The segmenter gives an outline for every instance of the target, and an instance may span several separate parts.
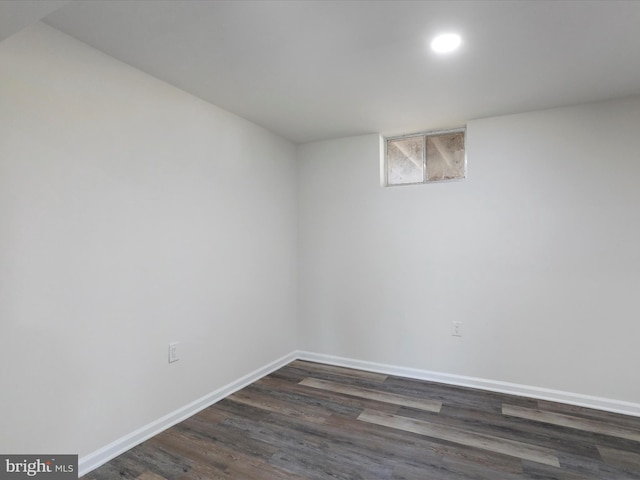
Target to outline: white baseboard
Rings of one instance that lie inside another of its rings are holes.
[[[617,400],[549,389],[486,379],[456,375],[359,360],[298,350],[296,354],[298,359],[351,368],[391,375],[479,389],[495,392],[521,396],[537,399],[563,403],[616,413],[640,417],[640,404]]]
[[[248,374],[243,377],[208,394],[175,411],[170,413],[107,445],[79,459],[79,477],[97,468],[112,459],[146,440],[156,435],[237,391],[291,362],[297,358],[296,352],[292,352]]]
[[[479,378],[456,375],[353,359],[304,351],[294,351],[243,377],[206,395],[183,407],[79,459],[79,476],[82,476],[137,445],[263,377],[297,359],[409,378],[467,387],[569,404],[606,411],[640,417],[640,404],[543,388]]]

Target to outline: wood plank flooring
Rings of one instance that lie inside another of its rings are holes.
[[[499,480],[640,480],[640,419],[567,405],[301,361],[295,361],[136,447],[83,477],[87,480],[129,479],[134,480],[303,480],[339,479],[346,480]]]

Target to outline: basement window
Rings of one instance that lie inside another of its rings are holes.
[[[465,130],[460,128],[455,130],[439,131],[384,138],[385,180],[385,185],[390,186],[428,183],[438,181],[466,178]]]

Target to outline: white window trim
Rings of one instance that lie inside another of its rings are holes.
[[[467,139],[466,126],[449,129],[432,130],[407,134],[388,136],[381,136],[381,185],[385,187],[398,187],[414,185],[423,185],[431,183],[452,182],[460,181],[466,179],[467,169],[467,152],[466,143]],[[464,162],[464,166],[465,176],[461,178],[457,178],[427,181],[426,154],[427,156],[426,145],[426,137],[464,132],[464,147],[465,151]],[[395,140],[408,138],[422,136],[423,140],[423,179],[419,182],[415,182],[399,184],[388,184],[387,154],[387,144],[389,140]]]

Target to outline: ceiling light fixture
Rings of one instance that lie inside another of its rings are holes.
[[[449,53],[455,50],[460,46],[462,42],[461,38],[458,34],[452,33],[446,33],[437,36],[433,39],[430,45],[432,50],[437,53],[442,54]]]

